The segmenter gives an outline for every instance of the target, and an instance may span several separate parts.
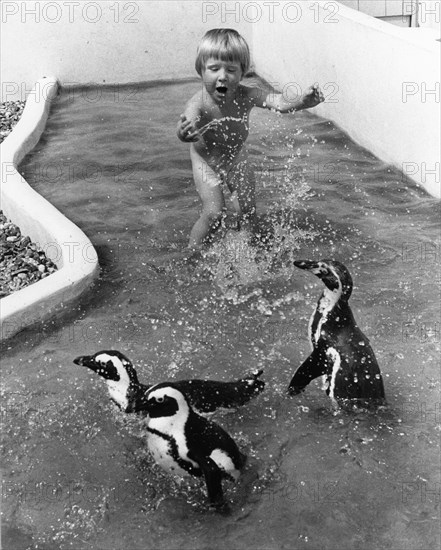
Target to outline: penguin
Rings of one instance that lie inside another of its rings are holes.
[[[141,395],[151,387],[140,383],[138,379],[137,373],[131,361],[123,354],[115,349],[108,351],[101,351],[89,356],[80,356],[72,360],[75,364],[89,368],[106,380],[108,390],[111,400],[124,412],[128,413],[137,412],[136,404]]]
[[[293,261],[296,267],[309,271],[322,280],[325,286],[309,323],[309,335],[312,345],[312,352],[295,373],[289,385],[288,391],[292,396],[302,392],[312,380],[322,375],[326,376],[326,392],[335,404],[344,400],[357,400],[369,403],[384,403],[385,397],[382,376],[373,350],[368,339],[357,325],[348,302],[352,292],[353,285],[352,278],[347,268],[341,262],[325,259],[318,261],[303,260]]]
[[[246,456],[241,453],[232,437],[217,424],[201,416],[194,411],[188,398],[176,383],[160,383],[146,392],[146,409],[148,413],[147,431],[148,435],[147,441],[149,450],[157,464],[165,470],[180,476],[191,475],[205,478],[210,508],[224,511],[228,508],[223,495],[222,482],[224,478],[237,481],[246,462]]]
[[[121,352],[115,350],[99,351],[93,355],[76,357],[73,362],[78,365],[88,367],[106,380],[110,397],[124,413],[145,413],[147,407],[146,392],[153,386],[140,383],[135,369],[131,361]],[[174,382],[175,387],[186,395],[194,409],[203,414],[211,413],[220,408],[235,408],[243,405],[264,390],[265,382],[259,379],[264,370],[258,370],[236,381],[226,382],[194,379]]]

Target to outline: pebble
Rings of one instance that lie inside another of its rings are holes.
[[[5,218],[4,214],[0,210],[0,297],[4,297],[41,279],[45,278],[57,270],[57,266],[46,256],[28,236],[22,236],[20,228]]]
[[[0,102],[0,143],[7,137],[17,123],[23,111],[25,105],[25,101],[11,101],[7,102]]]
[[[0,298],[6,296],[47,276],[56,271],[57,267],[42,251],[37,249],[37,245],[31,242],[30,236],[22,236],[20,228],[6,218],[0,210]],[[25,101],[0,102],[0,143],[8,136],[21,117],[25,105]]]

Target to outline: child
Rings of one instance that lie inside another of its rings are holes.
[[[249,113],[254,106],[275,110],[282,113],[286,113],[313,107],[325,100],[318,86],[310,87],[299,99],[287,100],[280,94],[257,87],[247,87],[240,83],[250,67],[250,53],[247,43],[239,33],[232,29],[212,29],[206,33],[199,44],[195,66],[203,81],[203,88],[190,99],[178,123],[177,134],[181,141],[191,143],[190,152],[194,181],[202,202],[202,213],[190,233],[189,248],[198,250],[210,232],[219,226],[225,211],[225,203],[222,186],[226,185],[232,194],[233,204],[239,215],[240,227],[255,231],[256,227],[255,189],[253,180],[246,172],[247,157],[244,145],[249,131],[248,123]]]

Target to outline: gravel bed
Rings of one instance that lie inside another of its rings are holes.
[[[7,220],[2,211],[0,211],[0,298],[8,295],[35,282],[48,276],[52,273],[57,270],[56,266],[36,244],[32,243],[28,236],[22,236],[19,227]]]
[[[4,142],[3,141],[12,130],[15,125],[18,121],[23,111],[25,105],[24,101],[13,101],[8,102],[0,102],[0,143]]]
[[[0,210],[0,298],[6,296],[39,280],[48,276],[57,270],[56,266],[31,240],[28,236],[22,236],[20,228],[8,220]],[[23,111],[25,102],[21,101],[14,102],[1,102],[0,107],[0,143],[6,138],[18,121]]]

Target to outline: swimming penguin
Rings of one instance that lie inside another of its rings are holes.
[[[126,413],[145,412],[147,407],[146,392],[153,386],[140,383],[135,369],[131,361],[119,351],[111,350],[98,352],[93,355],[76,357],[73,362],[78,365],[88,367],[106,380],[111,399]],[[196,379],[174,382],[174,386],[186,395],[193,408],[202,413],[210,413],[219,408],[235,408],[245,404],[264,389],[265,382],[259,379],[263,371],[259,370],[234,382],[226,382]]]
[[[302,260],[293,262],[296,267],[309,271],[321,279],[325,286],[309,324],[309,334],[312,345],[312,353],[297,370],[290,383],[288,390],[291,395],[300,393],[314,379],[322,375],[326,376],[327,393],[333,401],[341,399],[355,399],[367,401],[375,400],[384,401],[385,396],[382,377],[376,358],[368,339],[358,327],[348,302],[351,295],[353,285],[351,276],[347,268],[336,260],[326,260],[316,261]]]
[[[146,406],[148,414],[148,447],[156,462],[163,469],[181,476],[189,474],[198,477],[204,476],[211,508],[221,509],[226,506],[222,488],[222,479],[226,478],[234,481],[238,479],[247,457],[241,453],[233,439],[217,424],[197,414],[192,408],[189,400],[178,388],[176,384],[162,383],[150,389],[146,395]]]

